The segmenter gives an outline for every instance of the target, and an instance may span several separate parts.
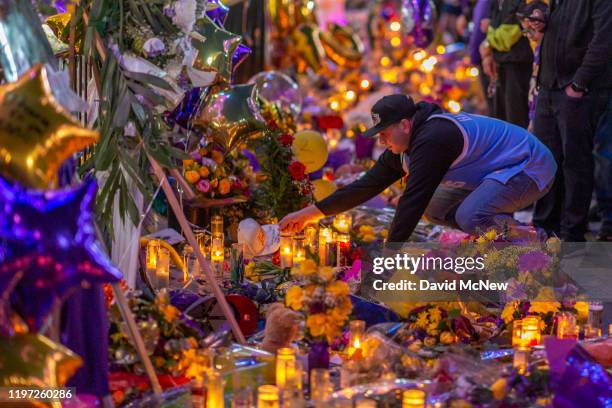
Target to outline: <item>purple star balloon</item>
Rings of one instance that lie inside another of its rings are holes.
[[[191,120],[198,112],[202,105],[204,99],[207,94],[208,88],[194,88],[189,91],[186,91],[182,100],[173,111],[166,111],[164,114],[164,120],[169,126],[173,126],[176,124],[187,130],[195,130],[191,124]]]
[[[237,48],[232,57],[232,64],[231,71],[232,69],[231,77],[232,83],[234,80],[234,75],[237,67],[245,60],[249,57],[252,51],[249,47],[243,44],[239,44]]]
[[[20,186],[9,184],[0,177],[0,236],[6,240],[7,254],[0,275],[24,272],[11,295],[11,302],[14,308],[24,319],[31,330],[38,330],[56,301],[63,299],[73,287],[94,283],[114,282],[121,278],[121,273],[112,264],[100,248],[96,239],[93,213],[96,188],[95,179],[86,181],[78,187],[51,191],[41,191],[27,190]]]
[[[206,11],[205,13],[214,23],[223,28],[229,11],[229,8],[223,4],[220,0],[208,0],[206,4]]]

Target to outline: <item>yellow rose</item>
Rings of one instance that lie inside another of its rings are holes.
[[[219,183],[219,192],[221,195],[225,195],[229,193],[231,188],[231,183],[228,178],[223,178]]]
[[[326,318],[325,314],[319,313],[308,316],[306,323],[308,330],[313,337],[317,337],[321,336],[325,334],[325,330]]]
[[[491,386],[491,390],[495,399],[499,401],[503,400],[506,395],[507,390],[506,379],[502,378],[500,378]]]
[[[319,268],[319,272],[318,274],[321,279],[325,281],[330,281],[335,275],[333,268],[328,266],[324,266],[326,267],[321,267]]]
[[[198,182],[200,178],[200,176],[198,172],[193,170],[190,170],[185,172],[185,178],[189,183],[194,184]]]
[[[350,295],[350,289],[347,283],[343,281],[334,281],[327,285],[326,290],[329,293],[337,297],[346,296]]]
[[[304,292],[300,286],[293,286],[286,292],[285,302],[287,306],[294,310],[298,310],[302,309],[303,305],[303,298]]]

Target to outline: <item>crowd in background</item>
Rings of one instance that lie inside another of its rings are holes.
[[[582,242],[587,238],[589,221],[602,221],[596,236],[600,241],[612,241],[612,39],[612,0],[437,0],[436,4],[439,15],[437,37],[442,42],[463,41],[467,43],[471,62],[480,68],[480,80],[488,114],[530,130],[552,151],[559,168],[552,189],[533,207],[533,221],[536,226],[567,241]]]

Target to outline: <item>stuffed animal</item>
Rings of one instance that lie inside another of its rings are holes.
[[[265,350],[271,353],[275,353],[280,348],[290,346],[291,342],[297,338],[299,327],[299,314],[286,307],[281,303],[273,303],[268,309],[266,315],[266,322],[262,347]]]

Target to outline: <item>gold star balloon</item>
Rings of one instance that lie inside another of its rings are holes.
[[[241,36],[232,33],[216,25],[208,16],[204,15],[195,22],[194,31],[190,34],[192,46],[196,49],[197,53],[193,67],[198,70],[209,72],[215,72],[217,75],[217,82],[221,81],[227,83],[231,82],[232,64],[232,57],[236,51],[242,39]]]
[[[0,86],[0,175],[16,181],[29,188],[46,189],[56,181],[58,169],[64,161],[75,153],[96,142],[99,136],[97,132],[82,127],[52,96],[45,67],[39,64],[26,72],[16,82]]]
[[[202,108],[193,122],[195,126],[201,128],[203,132],[213,139],[227,154],[242,143],[253,137],[258,136],[266,128],[266,124],[257,104],[257,93],[254,84],[246,84],[242,85],[235,85],[217,92],[211,91],[204,101]]]

